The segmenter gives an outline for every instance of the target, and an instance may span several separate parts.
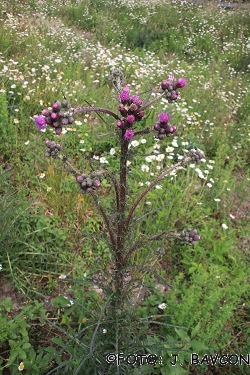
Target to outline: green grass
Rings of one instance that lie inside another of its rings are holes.
[[[143,189],[141,185],[153,180],[158,171],[156,167],[166,167],[192,147],[200,147],[206,155],[206,162],[177,172],[177,177],[169,176],[162,181],[160,188],[152,191],[136,211],[134,234],[138,236],[169,230],[176,234],[186,227],[195,227],[201,235],[201,241],[194,248],[178,244],[169,239],[148,244],[134,255],[134,260],[146,265],[155,262],[157,248],[164,247],[165,254],[155,267],[164,278],[176,286],[175,290],[170,296],[155,290],[143,303],[139,316],[158,313],[157,303],[167,302],[165,323],[186,326],[192,330],[201,324],[195,338],[204,344],[209,352],[229,352],[228,343],[233,340],[232,352],[248,353],[249,297],[248,265],[249,211],[246,206],[250,182],[249,163],[250,126],[249,121],[249,40],[250,32],[249,11],[245,9],[221,10],[213,4],[209,6],[175,2],[139,5],[128,2],[83,0],[77,3],[73,1],[25,1],[0,4],[0,105],[1,165],[0,183],[1,199],[0,262],[3,268],[0,276],[12,281],[19,291],[32,300],[40,295],[59,294],[58,277],[62,272],[78,281],[83,279],[83,285],[70,282],[75,295],[82,304],[88,304],[98,312],[101,308],[92,295],[85,298],[82,294],[82,289],[89,291],[93,276],[108,269],[110,264],[110,252],[104,238],[98,240],[98,232],[105,227],[89,196],[79,194],[74,178],[63,172],[64,168],[58,160],[47,160],[44,156],[44,140],[54,137],[48,129],[45,134],[37,131],[31,118],[64,94],[73,106],[86,105],[85,101],[117,112],[117,96],[108,80],[111,70],[121,68],[132,91],[146,98],[150,88],[156,88],[172,71],[176,77],[186,77],[189,85],[181,91],[182,99],[170,105],[163,100],[148,112],[140,127],[153,126],[160,111],[170,111],[172,124],[177,126],[176,140],[178,147],[172,145],[173,138],[165,139],[157,149],[152,134],[139,137],[147,141],[131,148],[137,156],[131,158],[130,189],[130,204]],[[118,167],[117,136],[110,134],[115,125],[109,116],[103,116],[108,126],[95,114],[76,117],[82,123],[58,137],[70,158],[83,171],[90,172],[92,168],[100,164],[93,156],[105,157],[113,171]],[[82,313],[72,308],[68,313],[62,308],[56,322],[62,321],[69,329],[82,329]],[[107,181],[99,192],[104,206],[112,212],[110,186]],[[162,337],[179,339],[182,333],[162,327],[159,331]],[[165,154],[164,160],[149,161],[144,158],[148,154]],[[174,368],[156,368],[154,373],[175,375]],[[146,283],[155,282],[154,278],[134,270],[135,277],[145,277]],[[194,371],[185,357],[185,370]],[[149,172],[143,172],[141,168],[144,163],[149,167]],[[144,214],[155,210],[159,210],[139,220]],[[196,369],[202,375],[206,368]],[[115,148],[115,155],[110,154],[110,148]],[[17,357],[15,367],[22,361]],[[237,368],[239,374],[246,370]],[[85,317],[91,321],[91,313]],[[169,206],[160,210],[169,201]],[[56,352],[51,347],[51,356]]]

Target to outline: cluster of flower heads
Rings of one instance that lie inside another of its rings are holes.
[[[160,91],[162,94],[164,91],[164,95],[165,97],[168,101],[170,103],[181,97],[180,94],[179,90],[178,92],[177,90],[186,86],[187,84],[187,80],[184,78],[179,78],[175,83],[174,81],[174,77],[172,73],[171,73],[168,78],[167,80],[162,81]]]
[[[162,112],[158,117],[158,121],[154,126],[154,131],[155,129],[158,133],[156,137],[157,138],[161,140],[164,139],[165,136],[171,136],[177,129],[177,127],[175,126],[170,126],[168,123],[170,116],[168,113]]]
[[[125,130],[124,135],[124,140],[131,140],[134,136],[133,132],[132,127],[134,123],[140,121],[143,117],[145,113],[144,111],[139,109],[143,106],[142,105],[143,101],[140,99],[139,95],[135,95],[131,96],[129,92],[130,90],[128,86],[125,86],[119,96],[120,102],[118,109],[122,117],[122,119],[117,120],[116,125],[121,129]]]
[[[101,182],[97,179],[93,179],[88,176],[84,173],[82,173],[82,174],[76,177],[76,181],[77,181],[80,187],[80,193],[84,194],[92,192],[97,188],[98,188],[101,186]]]
[[[199,149],[195,150],[197,149],[192,149],[191,151],[190,149],[189,156],[191,157],[191,161],[195,162],[193,163],[199,163],[197,164],[201,163],[202,159],[206,158],[205,157],[205,154],[200,150]]]
[[[47,157],[51,157],[56,158],[61,150],[62,150],[62,146],[56,142],[47,140],[45,143],[47,147],[47,149],[45,155]]]
[[[74,119],[70,110],[70,106],[69,102],[65,99],[61,100],[63,101],[57,101],[53,104],[51,108],[47,109],[44,109],[41,114],[35,118],[35,123],[38,129],[41,130],[45,129],[47,125],[51,127],[55,128],[55,134],[59,136],[62,132],[62,127],[73,123]]]
[[[190,244],[195,245],[196,243],[196,241],[200,240],[201,237],[198,234],[197,230],[193,230],[190,228],[183,230],[181,234],[181,240],[186,244]]]

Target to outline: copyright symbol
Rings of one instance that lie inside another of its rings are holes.
[[[112,353],[110,353],[106,355],[106,362],[110,364],[110,363],[114,363],[116,360],[116,354]]]

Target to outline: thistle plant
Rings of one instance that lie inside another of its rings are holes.
[[[143,275],[150,269],[137,262],[136,253],[151,243],[157,243],[162,240],[170,238],[194,245],[196,241],[200,240],[197,230],[185,229],[179,234],[166,230],[150,235],[145,234],[135,235],[135,229],[136,223],[141,221],[136,216],[139,205],[151,190],[168,175],[172,172],[183,168],[188,162],[199,163],[204,157],[202,151],[193,149],[179,161],[171,166],[160,171],[153,181],[146,186],[136,197],[129,197],[129,185],[130,181],[129,170],[130,159],[136,157],[130,147],[131,141],[142,135],[152,133],[154,138],[161,142],[165,142],[166,138],[171,137],[177,130],[176,126],[171,124],[170,114],[164,112],[160,113],[157,118],[155,124],[142,128],[139,124],[145,117],[148,108],[164,97],[170,104],[176,100],[180,99],[180,90],[188,84],[185,78],[174,79],[172,74],[160,84],[153,98],[148,97],[144,100],[138,93],[132,93],[128,85],[124,85],[125,80],[121,70],[114,70],[109,78],[112,83],[117,94],[118,101],[117,106],[117,112],[102,107],[90,106],[72,108],[65,97],[62,101],[56,100],[51,108],[44,109],[40,115],[34,118],[37,128],[42,131],[47,127],[53,128],[57,136],[61,134],[63,127],[73,124],[76,117],[87,112],[93,112],[99,115],[106,114],[112,118],[112,131],[117,137],[119,148],[119,166],[116,171],[112,171],[107,168],[94,168],[91,172],[78,170],[64,154],[61,145],[55,141],[46,140],[46,157],[59,158],[66,165],[68,170],[75,178],[81,194],[87,194],[91,197],[103,219],[105,230],[102,238],[108,243],[111,255],[111,263],[109,267],[108,276],[101,272],[94,276],[94,283],[109,287],[111,297],[108,311],[114,315],[122,315],[122,309],[126,309],[126,302],[134,300],[133,287],[138,290],[139,280],[143,285]],[[108,208],[103,204],[105,193],[101,183],[104,178],[110,181],[113,191],[113,201]],[[158,259],[165,253],[161,250],[156,252]],[[141,271],[138,273],[133,273],[134,268]],[[139,296],[138,301],[142,300],[144,296]],[[152,213],[159,211],[155,209]],[[156,261],[152,260],[151,265]],[[151,269],[154,275],[155,270]],[[165,205],[162,209],[167,209]]]

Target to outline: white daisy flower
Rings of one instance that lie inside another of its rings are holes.
[[[135,147],[139,145],[139,142],[137,140],[133,140],[131,143],[132,146]]]
[[[166,303],[162,303],[158,305],[158,308],[162,310],[165,310],[167,306]]]
[[[147,165],[143,165],[142,164],[141,169],[143,172],[148,172],[149,171],[149,167]]]

